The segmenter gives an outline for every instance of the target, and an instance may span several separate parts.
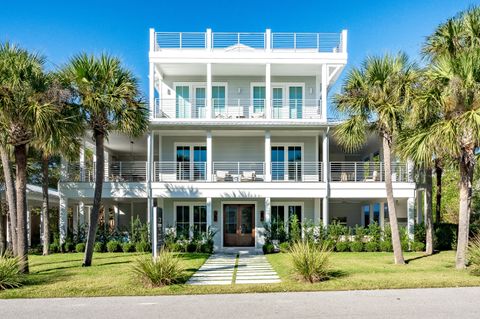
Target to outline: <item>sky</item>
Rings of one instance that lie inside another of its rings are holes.
[[[148,97],[148,54],[149,28],[153,27],[158,31],[205,31],[208,27],[214,31],[235,32],[262,32],[269,27],[274,32],[339,32],[343,29],[348,29],[348,68],[359,65],[366,56],[401,51],[405,51],[412,59],[420,59],[419,51],[424,40],[438,25],[458,12],[476,4],[480,5],[480,1],[446,0],[407,0],[385,1],[358,0],[343,1],[335,0],[325,1],[285,0],[267,1],[256,0],[226,1],[189,0],[151,1],[136,0],[96,1],[89,0],[75,1],[2,0],[0,7],[0,41],[9,41],[46,56],[49,69],[61,67],[74,55],[83,52],[98,54],[104,52],[120,57],[126,66],[132,70],[140,80],[143,93]]]

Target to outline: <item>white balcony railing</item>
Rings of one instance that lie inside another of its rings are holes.
[[[385,168],[383,162],[330,162],[330,180],[333,182],[385,182]],[[411,182],[413,178],[407,167],[407,163],[392,163],[392,182]]]
[[[211,34],[204,32],[155,32],[155,50],[158,51],[166,49],[207,49],[211,50],[220,49],[226,50],[241,46],[253,50],[264,50],[271,49],[272,51],[321,52],[335,53],[343,51],[346,47],[343,33],[271,33],[268,39],[267,33],[229,32],[212,32]]]
[[[109,182],[145,182],[147,174],[147,162],[143,161],[123,161],[121,162],[105,162],[105,177],[104,181]],[[69,182],[95,182],[95,163],[90,162],[88,163],[69,163],[66,168],[66,173],[62,181]]]
[[[153,182],[163,182],[186,181],[206,181],[206,162],[187,162],[165,161],[160,162],[154,162],[154,173]]]
[[[154,114],[153,118],[206,118],[206,99],[200,98],[190,99],[180,98],[160,99],[156,98],[155,101]]]
[[[265,181],[265,162],[213,162],[213,181],[222,182],[248,182]]]
[[[321,108],[319,100],[315,99],[273,99],[272,102],[272,119],[321,119]]]
[[[272,162],[271,167],[272,181],[281,181],[304,182],[322,182],[322,162]]]

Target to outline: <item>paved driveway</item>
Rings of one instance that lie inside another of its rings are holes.
[[[35,318],[143,318],[253,318],[416,318],[480,318],[480,288],[450,288],[448,289],[418,289],[363,291],[295,293],[245,294],[177,296],[86,298],[14,300],[0,300],[0,318],[30,319]]]

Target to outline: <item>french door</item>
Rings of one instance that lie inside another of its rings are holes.
[[[206,146],[180,145],[176,147],[176,172],[177,180],[206,180]]]
[[[190,86],[179,85],[175,87],[176,97],[176,118],[190,118],[191,116],[190,90]]]
[[[264,86],[254,86],[253,89],[253,113],[259,113],[264,112],[265,106],[265,101],[266,95]]]
[[[213,109],[215,114],[220,114],[225,113],[225,107],[226,99],[225,86],[212,86],[212,103]]]
[[[294,181],[302,181],[302,146],[291,146],[272,146],[271,150],[272,172],[272,180],[276,180],[279,181],[283,180]]]
[[[291,119],[301,119],[302,117],[303,101],[303,88],[300,86],[290,86],[289,89],[289,114]]]
[[[223,208],[224,214],[224,246],[231,247],[231,246],[246,247],[255,245],[255,206],[251,204],[234,205],[232,204],[225,204]]]
[[[283,87],[273,87],[272,90],[272,109],[273,115],[272,117],[276,119],[283,118],[282,113],[282,111],[284,103],[283,99],[284,99]]]
[[[194,118],[205,118],[206,116],[206,88],[203,86],[195,86],[194,89],[194,106],[192,114],[193,119]]]

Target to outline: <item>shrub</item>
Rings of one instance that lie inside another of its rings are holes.
[[[104,244],[101,242],[96,242],[94,246],[94,252],[104,252],[105,248]]]
[[[368,235],[370,238],[370,242],[374,242],[377,243],[377,247],[380,241],[382,233],[382,230],[380,226],[377,222],[376,222],[369,224],[369,225],[367,229]]]
[[[425,244],[423,242],[415,241],[413,242],[412,242],[411,246],[411,250],[413,251],[420,252],[425,250]]]
[[[16,288],[21,286],[24,279],[24,275],[19,272],[19,267],[20,259],[17,257],[8,257],[4,255],[0,255],[0,290],[3,290],[11,288]]]
[[[297,241],[292,244],[290,248],[290,254],[292,258],[294,271],[301,279],[311,283],[328,279],[330,249],[329,251],[325,244],[317,245],[307,242]]]
[[[127,253],[131,252],[135,252],[135,246],[134,244],[129,242],[126,242],[121,245],[121,247],[123,252]]]
[[[361,242],[359,241],[354,241],[349,244],[350,251],[355,252],[359,252],[363,251],[363,247],[365,245]]]
[[[208,243],[205,243],[201,245],[200,252],[205,253],[209,253],[209,254],[213,253],[213,248],[214,248],[212,244]]]
[[[442,224],[435,224],[434,240],[435,250],[449,250],[453,249],[456,244],[457,225],[453,224],[442,223]]]
[[[385,252],[391,252],[393,251],[393,247],[391,241],[390,241],[385,240],[380,242],[380,251]]]
[[[73,242],[65,242],[64,247],[64,252],[73,252],[75,248],[75,246]]]
[[[112,253],[114,252],[118,252],[120,248],[120,243],[116,241],[109,241],[106,246],[108,252]]]
[[[135,245],[135,248],[136,252],[145,253],[150,251],[150,244],[149,246],[148,242],[142,241]]]
[[[188,243],[186,248],[187,252],[192,253],[196,252],[197,250],[197,244],[194,242],[190,242]]]
[[[370,241],[365,244],[365,251],[370,252],[375,252],[379,250],[379,244],[377,242],[373,241]]]
[[[327,239],[330,241],[334,243],[338,242],[340,237],[344,235],[348,235],[349,231],[347,227],[338,223],[339,222],[332,222],[334,223],[330,224],[327,230]]]
[[[425,244],[426,242],[426,230],[424,222],[419,224],[415,224],[414,227],[414,242],[421,242]]]
[[[50,243],[49,249],[51,253],[58,253],[60,250],[60,246],[56,243],[52,243],[51,245]]]
[[[290,244],[288,242],[284,242],[279,244],[279,248],[281,253],[288,253],[290,249]]]
[[[264,254],[270,254],[274,252],[274,245],[271,243],[267,243],[263,245],[262,249]]]
[[[75,247],[75,251],[78,253],[82,253],[84,252],[86,247],[85,243],[78,243]]]
[[[349,243],[346,241],[338,241],[335,246],[335,250],[338,252],[345,252],[349,250]]]
[[[289,238],[291,242],[299,241],[301,238],[301,231],[300,222],[295,214],[290,218],[289,225]]]
[[[399,232],[401,244],[402,251],[408,251],[409,249],[409,243],[410,241],[408,235],[407,228],[405,227],[399,227]]]
[[[470,266],[470,270],[471,274],[476,276],[480,276],[480,235],[475,235],[473,239],[470,240],[468,248],[468,259]]]
[[[183,273],[183,269],[177,257],[172,253],[166,250],[161,250],[156,258],[146,257],[140,258],[135,262],[132,270],[135,276],[145,285],[151,287],[156,287],[168,285],[178,282],[181,278]]]

